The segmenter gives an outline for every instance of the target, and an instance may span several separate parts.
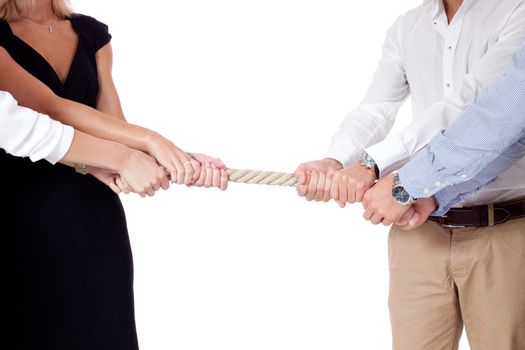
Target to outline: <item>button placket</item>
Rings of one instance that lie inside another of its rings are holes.
[[[446,31],[444,35],[443,52],[443,68],[444,90],[444,94],[446,95],[452,92],[454,87],[454,69],[453,71],[454,63],[455,50],[457,43],[462,23],[462,18],[455,18],[453,25],[448,25]]]

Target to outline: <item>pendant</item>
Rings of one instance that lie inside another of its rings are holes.
[[[53,25],[49,26],[49,33],[53,33],[53,29],[52,26]]]

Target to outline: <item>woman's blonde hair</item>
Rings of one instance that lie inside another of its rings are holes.
[[[24,10],[30,10],[35,4],[35,0],[0,0],[0,20],[11,21],[20,19],[20,13]],[[62,18],[71,15],[72,11],[71,7],[68,0],[52,0],[52,7],[54,12],[57,17]]]

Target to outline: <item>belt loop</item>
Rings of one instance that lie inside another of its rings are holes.
[[[488,207],[488,226],[494,226],[495,223],[494,218],[494,205],[492,204],[490,204],[486,207]]]

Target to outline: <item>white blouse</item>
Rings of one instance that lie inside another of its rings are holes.
[[[33,162],[44,159],[54,164],[64,157],[71,145],[74,135],[74,128],[64,125],[46,116],[26,108],[19,106],[16,100],[7,92],[0,91],[0,148],[4,149],[7,153],[20,157],[29,157]]]

